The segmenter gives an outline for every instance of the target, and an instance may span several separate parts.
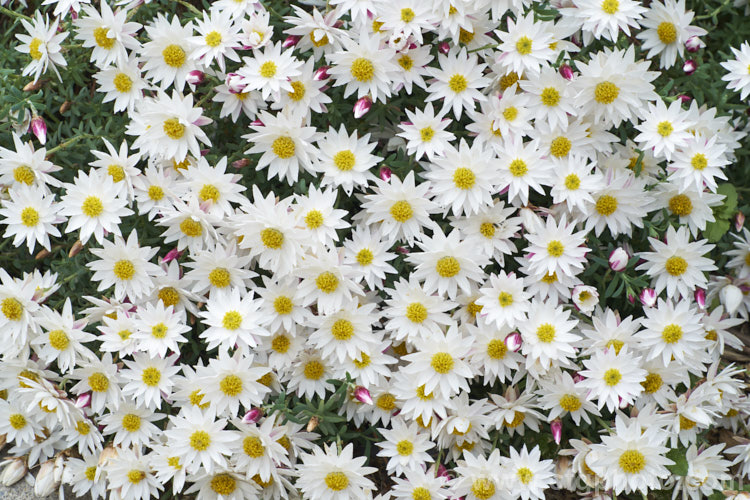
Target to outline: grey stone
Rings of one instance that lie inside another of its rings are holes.
[[[7,487],[0,485],[0,500],[38,500],[41,498],[34,495],[33,486],[29,485],[23,478],[22,480],[13,485],[14,486]],[[65,499],[77,499],[77,497],[67,485],[65,488]],[[44,500],[58,500],[59,496],[55,493],[44,498]],[[90,498],[87,494],[84,498],[87,500]]]

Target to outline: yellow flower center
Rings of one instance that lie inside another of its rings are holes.
[[[225,329],[230,330],[235,330],[241,326],[243,318],[241,314],[236,311],[232,310],[225,313],[222,321],[222,325]]]
[[[519,75],[514,72],[511,72],[505,75],[500,78],[500,86],[502,91],[504,91],[508,88],[519,81]]]
[[[548,285],[557,282],[557,277],[556,272],[552,272],[554,273],[548,273],[540,280]]]
[[[104,392],[108,390],[109,384],[108,377],[107,379],[106,375],[100,372],[95,372],[89,376],[88,381],[89,386],[93,392]]]
[[[674,129],[672,124],[668,121],[661,121],[657,126],[657,133],[663,137],[668,137],[672,133]]]
[[[508,106],[510,107],[505,108],[502,113],[504,118],[509,122],[510,122],[514,121],[517,117],[518,116],[518,112],[517,108],[513,106]]]
[[[319,380],[323,375],[325,370],[324,365],[320,362],[316,360],[311,361],[307,362],[304,368],[304,376],[309,380]]]
[[[190,446],[197,451],[205,451],[210,446],[211,442],[211,437],[207,432],[198,430],[192,433],[189,439]]]
[[[182,233],[189,237],[200,237],[203,231],[200,222],[196,221],[189,217],[180,222],[180,229]]]
[[[622,378],[621,372],[618,369],[612,368],[605,372],[603,378],[605,382],[608,386],[614,386],[618,384]]]
[[[641,384],[647,394],[652,394],[658,391],[661,387],[663,383],[662,377],[656,373],[649,373],[646,378]]]
[[[423,142],[431,142],[435,134],[435,131],[430,127],[429,126],[422,128],[420,131],[420,137]]]
[[[121,93],[126,93],[130,91],[132,87],[133,81],[129,76],[124,73],[120,72],[113,78],[113,84],[116,90]]]
[[[705,155],[701,153],[696,153],[691,159],[691,166],[696,170],[701,171],[705,169],[708,165],[708,161]]]
[[[197,406],[202,409],[209,407],[209,402],[203,402],[204,395],[200,391],[198,388],[189,394],[189,400],[192,405]]]
[[[575,174],[573,173],[566,176],[564,181],[565,187],[569,190],[574,191],[580,188],[580,178]]]
[[[692,203],[690,199],[687,195],[682,194],[672,197],[669,201],[669,210],[676,215],[680,216],[684,216],[689,215],[692,211],[693,207]]]
[[[406,316],[411,322],[415,323],[420,324],[425,321],[428,315],[428,311],[426,307],[422,304],[418,302],[414,302],[409,304],[406,308]]]
[[[112,178],[115,183],[123,181],[125,178],[125,171],[121,166],[116,164],[112,164],[107,167],[107,174]]]
[[[162,339],[166,337],[168,331],[168,327],[164,323],[160,322],[153,326],[152,325],[151,331],[152,337],[158,339]]]
[[[353,324],[349,321],[344,319],[339,319],[332,325],[331,332],[332,336],[337,340],[342,341],[346,341],[352,338],[354,334],[354,328]]]
[[[564,252],[564,245],[558,240],[551,240],[547,246],[547,251],[549,256],[557,258],[562,256]]]
[[[362,248],[356,255],[356,259],[359,264],[364,267],[370,265],[373,261],[374,256],[371,250],[367,248]]]
[[[618,461],[619,466],[626,474],[634,474],[638,473],[644,469],[646,465],[646,460],[643,454],[636,450],[628,450],[623,452]]]
[[[532,480],[534,473],[527,467],[520,467],[516,472],[517,477],[522,484],[527,485]]]
[[[220,382],[220,389],[222,393],[230,397],[234,397],[238,395],[242,392],[243,387],[243,383],[241,379],[235,375],[231,374],[224,377]]]
[[[407,201],[402,200],[396,202],[392,205],[390,209],[390,213],[393,218],[396,222],[403,223],[407,221],[411,218],[413,214],[413,210],[411,206]]]
[[[116,261],[114,265],[113,270],[114,276],[123,281],[128,281],[134,276],[135,272],[135,268],[132,262],[125,259]]]
[[[680,415],[679,419],[680,423],[680,430],[690,430],[697,425],[695,421],[689,419],[681,415]]]
[[[370,365],[371,360],[370,356],[366,353],[361,351],[360,355],[360,359],[354,359],[353,362],[355,366],[359,369],[363,369]]]
[[[247,436],[243,441],[243,450],[245,454],[253,458],[258,458],[264,455],[265,449],[261,441],[258,437],[254,436]]]
[[[98,217],[103,211],[103,204],[101,199],[95,196],[88,196],[84,201],[81,207],[82,213],[88,217],[93,218]]]
[[[457,94],[463,92],[468,86],[468,82],[467,78],[460,74],[455,74],[449,79],[448,84],[450,90]]]
[[[21,221],[25,227],[34,227],[38,224],[40,217],[38,211],[31,207],[25,207],[21,212]]]
[[[329,39],[326,34],[325,34],[317,40],[316,40],[314,35],[314,31],[311,31],[309,35],[310,38],[312,43],[315,47],[320,47],[324,46],[329,43]]]
[[[154,387],[158,385],[161,379],[161,373],[158,368],[152,367],[148,367],[143,370],[141,378],[144,384],[150,387]]]
[[[669,44],[674,43],[677,39],[677,30],[674,24],[666,21],[659,24],[657,28],[657,34],[661,42],[665,44]]]
[[[294,142],[291,138],[286,136],[282,136],[275,139],[272,144],[272,151],[278,158],[283,159],[289,159],[295,155],[296,147]]]
[[[412,500],[431,500],[431,495],[428,489],[421,487],[416,487],[412,492]]]
[[[40,48],[44,42],[38,38],[33,38],[29,45],[29,53],[33,60],[37,60],[41,59],[42,55]]]
[[[230,285],[231,281],[231,276],[228,270],[224,268],[218,267],[210,272],[208,277],[211,284],[218,288],[224,288]]]
[[[554,326],[548,323],[542,323],[537,329],[536,334],[540,342],[549,343],[553,341],[555,337],[556,331]]]
[[[434,370],[436,372],[440,374],[445,374],[450,373],[454,366],[454,359],[449,353],[445,352],[438,352],[432,356],[430,365]]]
[[[350,171],[354,167],[356,160],[355,156],[351,150],[343,150],[336,153],[333,157],[333,161],[336,167],[341,171]]]
[[[107,35],[110,30],[106,27],[99,27],[95,28],[93,33],[96,44],[100,47],[108,50],[112,48],[116,42],[115,38],[109,38]]]
[[[616,198],[610,195],[602,195],[597,201],[595,206],[596,212],[605,217],[612,214],[616,211],[618,206],[618,202]]]
[[[456,187],[460,189],[466,190],[471,189],[475,185],[476,177],[472,170],[468,168],[464,167],[459,167],[454,171],[453,180]]]
[[[360,57],[354,60],[352,63],[350,71],[352,77],[360,82],[369,82],[374,76],[375,68],[372,62],[365,58]]]
[[[490,479],[486,478],[481,478],[474,480],[471,487],[471,491],[475,497],[479,500],[486,500],[494,496],[496,489],[494,482]]]
[[[222,473],[213,477],[210,482],[210,486],[213,491],[218,495],[222,495],[226,496],[230,495],[235,491],[236,487],[236,482],[234,478],[230,475],[226,473]]]
[[[683,334],[683,329],[679,325],[673,324],[669,324],[663,329],[662,334],[662,338],[666,344],[673,344],[678,342],[682,338]]]
[[[393,411],[396,407],[396,403],[395,405],[396,400],[395,396],[389,393],[384,393],[377,398],[376,402],[376,406],[382,410],[388,412]]]
[[[201,189],[199,193],[199,197],[200,201],[204,202],[210,200],[215,203],[219,201],[220,195],[220,191],[215,186],[210,184],[205,184]]]
[[[511,293],[505,292],[501,292],[498,296],[498,302],[500,306],[505,307],[512,305],[514,301],[513,296]]]
[[[620,89],[613,83],[608,81],[604,81],[596,85],[594,95],[595,101],[601,104],[611,104],[619,95]]]
[[[422,400],[431,400],[434,398],[433,397],[432,393],[426,394],[425,393],[425,387],[426,386],[422,385],[418,387],[417,387],[416,391],[415,391],[418,397]]]
[[[139,430],[141,426],[141,419],[138,415],[132,414],[127,414],[123,416],[121,424],[124,429],[129,432],[134,432]]]
[[[526,55],[531,54],[532,50],[532,40],[526,36],[521,36],[517,41],[515,46],[517,51],[521,55]]]
[[[316,285],[319,290],[326,294],[334,293],[338,288],[339,282],[338,278],[331,272],[326,271],[320,274],[316,279]]]
[[[499,339],[494,339],[488,342],[486,350],[487,356],[491,359],[502,359],[506,356],[507,352],[507,347],[503,340]]]
[[[397,59],[397,62],[404,70],[409,71],[413,66],[413,60],[409,55],[405,54],[402,55],[402,56]]]
[[[277,65],[272,61],[266,61],[260,66],[259,71],[260,76],[264,78],[270,78],[274,77],[277,71]]]
[[[510,163],[509,168],[510,173],[515,177],[521,177],[525,175],[528,171],[528,167],[525,161],[521,159],[515,159]]]
[[[446,256],[441,258],[437,262],[436,267],[436,271],[441,277],[446,278],[450,278],[455,276],[459,273],[461,268],[459,263],[457,259],[451,256]]]
[[[400,18],[404,23],[408,23],[412,21],[415,17],[415,15],[414,11],[410,8],[402,8],[400,12]]]
[[[3,300],[0,306],[0,310],[5,317],[9,320],[13,321],[17,321],[21,319],[24,310],[22,305],[17,299],[10,297],[3,299]]]
[[[688,262],[683,258],[678,256],[674,256],[667,259],[665,264],[665,268],[667,272],[672,276],[680,276],[685,273],[688,267]]]
[[[97,468],[96,466],[91,466],[86,468],[84,473],[87,480],[92,482],[95,480]]]
[[[182,67],[185,62],[186,58],[186,54],[184,50],[179,45],[173,44],[169,44],[162,52],[163,59],[166,64],[174,68],[178,68]]]
[[[25,165],[21,165],[13,170],[14,181],[28,185],[32,185],[34,181],[35,177],[34,171],[30,167]]]
[[[149,198],[153,201],[159,201],[164,198],[164,193],[163,189],[159,186],[151,185],[148,190],[148,194]]]
[[[157,296],[162,302],[165,307],[176,306],[180,301],[180,296],[178,291],[173,287],[164,287],[158,292]]]
[[[288,93],[289,98],[294,101],[298,102],[303,99],[306,93],[306,87],[302,82],[298,81],[292,81],[291,84],[293,91]]]
[[[62,330],[54,330],[49,332],[49,340],[50,346],[59,351],[67,349],[70,344],[70,340],[66,333]]]
[[[127,473],[128,480],[133,484],[137,484],[141,482],[146,476],[145,472],[144,472],[140,470],[132,470]]]
[[[272,249],[277,249],[281,248],[284,242],[284,236],[282,232],[276,229],[272,228],[266,228],[261,231],[260,235],[262,244],[267,248]]]
[[[312,209],[305,215],[304,219],[307,227],[312,230],[319,228],[324,222],[324,218],[322,213],[318,210]]]
[[[552,87],[546,87],[541,93],[541,100],[544,105],[550,107],[556,106],[559,102],[561,97],[559,92],[556,88]]]
[[[466,307],[467,307],[467,311],[469,315],[475,316],[481,312],[483,308],[483,306],[482,305],[478,305],[475,301],[471,301]]]
[[[210,47],[214,48],[220,45],[222,41],[222,37],[220,33],[216,31],[210,31],[205,37],[205,43]]]
[[[560,398],[559,403],[561,408],[566,411],[570,412],[574,412],[580,409],[582,405],[580,400],[577,395],[571,394],[565,394]]]
[[[291,341],[287,336],[283,335],[277,335],[272,341],[271,346],[274,351],[278,353],[282,354],[286,353],[289,349],[291,345]]]
[[[327,487],[333,491],[341,491],[347,488],[349,484],[349,481],[345,473],[341,472],[331,472],[326,475],[324,479]]]
[[[171,457],[167,457],[167,464],[171,467],[178,470],[182,468],[182,466],[179,461],[179,457],[175,456]]]
[[[185,132],[185,127],[181,124],[177,118],[171,118],[164,121],[163,126],[163,130],[166,135],[170,138],[174,140],[178,140],[182,138]]]
[[[618,12],[619,8],[619,0],[604,0],[601,5],[602,11],[607,14],[612,15]]]
[[[412,454],[414,447],[413,443],[408,440],[400,440],[396,445],[396,449],[399,455],[404,456],[408,456]]]
[[[572,145],[571,141],[567,137],[561,136],[556,138],[551,142],[550,147],[550,153],[554,156],[560,158],[566,156],[570,152]]]
[[[285,315],[291,313],[293,309],[293,304],[292,299],[286,296],[280,295],[274,299],[273,306],[276,313],[280,315]]]
[[[14,429],[19,430],[26,426],[26,421],[25,417],[21,414],[11,414],[9,417],[9,423]]]

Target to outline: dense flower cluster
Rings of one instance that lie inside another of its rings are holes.
[[[536,3],[525,0],[339,0],[292,5],[285,16],[253,0],[216,0],[208,13],[182,1],[183,15],[169,15],[149,2],[46,0],[31,19],[22,19],[16,50],[28,55],[22,73],[34,79],[66,77],[65,43],[77,42],[96,68],[91,85],[127,124],[123,143],[106,138],[66,183],[44,146],[45,124],[34,117],[31,129],[42,145],[23,139],[24,129],[0,139],[0,225],[19,252],[50,251],[66,234],[76,234],[69,255],[88,254],[84,271],[98,292],[84,309],[57,292],[68,278],[43,267],[17,277],[0,268],[0,432],[9,444],[2,482],[11,483],[33,468],[39,494],[69,483],[76,495],[132,500],[184,493],[203,499],[538,499],[552,488],[591,492],[605,498],[665,489],[694,500],[723,489],[734,464],[740,476],[750,477],[750,446],[745,438],[750,410],[743,368],[721,358],[726,348],[743,348],[733,330],[750,316],[750,233],[739,220],[725,266],[704,233],[729,202],[721,182],[747,134],[732,116],[719,114],[711,104],[660,93],[654,82],[691,52],[702,50],[705,33],[684,1],[570,0]],[[746,41],[724,66],[729,89],[745,99],[750,91],[750,47]],[[245,144],[220,144],[211,131],[217,126],[241,127]],[[737,434],[732,448],[706,437],[716,427]],[[374,120],[391,107],[400,121]]]

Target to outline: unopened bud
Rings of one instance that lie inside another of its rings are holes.
[[[306,428],[306,432],[310,432],[314,431],[317,427],[319,423],[319,418],[316,416],[312,416],[308,422]]]
[[[237,73],[229,73],[227,76],[225,81],[228,88],[229,92],[236,94],[241,94],[245,90],[246,86],[244,82],[244,78]]]
[[[90,392],[86,392],[78,396],[75,403],[75,406],[79,408],[85,408],[90,406],[92,397]]]
[[[261,120],[257,119],[253,121],[250,124],[251,127],[264,127],[265,125]]]
[[[250,164],[250,160],[246,158],[243,158],[232,162],[232,167],[236,169],[240,169],[246,167]]]
[[[562,423],[559,418],[552,421],[550,425],[551,432],[555,443],[559,445],[561,441],[562,433]]]
[[[682,94],[678,96],[678,98],[682,104],[688,104],[693,99],[689,96],[684,94]]]
[[[735,228],[738,232],[744,227],[745,217],[744,213],[740,211],[736,213],[735,220]]]
[[[441,42],[438,47],[439,52],[442,54],[447,55],[450,51],[450,46],[448,42]]]
[[[354,391],[354,396],[356,400],[360,402],[365,404],[372,405],[373,401],[371,396],[369,390],[362,386],[357,386]]]
[[[31,121],[30,127],[32,132],[37,138],[41,144],[45,144],[46,142],[47,128],[46,123],[43,118],[39,116],[35,116]]]
[[[654,289],[646,288],[641,291],[639,298],[644,307],[653,307],[656,303],[657,299],[657,295]]]
[[[38,81],[32,81],[28,83],[23,87],[23,91],[26,92],[34,92],[42,87],[44,81],[40,80],[36,80]]]
[[[186,82],[191,85],[198,85],[204,81],[205,75],[203,71],[197,70],[191,70],[186,77]]]
[[[316,70],[313,77],[314,80],[317,81],[327,80],[330,76],[331,75],[327,71],[331,68],[328,66],[322,66]]]
[[[25,461],[21,458],[14,458],[7,463],[0,475],[0,483],[4,486],[11,486],[17,482],[25,476],[28,470]]]
[[[65,100],[61,105],[59,109],[59,113],[62,114],[69,110],[71,107],[72,102]]]
[[[39,471],[36,476],[34,486],[34,492],[37,497],[45,497],[51,494],[59,487],[59,480],[55,480],[57,474],[55,474],[56,470],[55,460],[48,460],[42,464]]]
[[[730,284],[723,287],[719,293],[719,297],[726,310],[727,314],[733,315],[738,309],[743,300],[743,294],[741,288]]]
[[[691,36],[686,40],[685,45],[688,52],[692,53],[696,52],[705,46],[705,44],[699,37],[695,36]]]
[[[520,349],[522,342],[522,338],[519,332],[513,332],[509,334],[509,335],[505,337],[504,342],[509,351],[516,352]]]
[[[372,100],[369,95],[367,95],[359,99],[358,99],[354,106],[353,110],[354,118],[358,119],[368,113],[371,108],[372,104]]]
[[[35,255],[35,260],[41,260],[45,258],[50,255],[50,251],[46,249],[43,249]]]
[[[620,247],[618,247],[611,252],[609,256],[609,265],[611,270],[618,272],[623,271],[627,266],[629,258],[627,251]]]
[[[561,76],[567,80],[571,80],[574,78],[574,74],[573,70],[570,65],[564,64],[560,66],[559,71]]]
[[[683,65],[683,70],[686,75],[692,75],[695,71],[697,69],[697,65],[695,61],[693,60],[686,60],[684,64]]]
[[[451,479],[451,477],[449,471],[442,463],[438,466],[437,477],[442,477],[447,479]]]
[[[102,467],[107,465],[110,460],[118,457],[119,453],[117,448],[110,444],[110,445],[104,448],[99,457],[98,466]]]
[[[289,35],[284,41],[282,44],[282,48],[284,48],[284,49],[296,46],[299,41],[301,37],[297,35]]]
[[[700,309],[705,309],[706,295],[706,291],[704,290],[705,289],[697,288],[694,293],[694,297]]]
[[[392,171],[389,167],[385,166],[384,166],[380,168],[379,175],[382,181],[389,181],[392,175]]]
[[[253,424],[258,422],[263,415],[262,409],[257,408],[253,408],[247,412],[242,418],[242,422],[246,424]]]
[[[83,249],[83,245],[80,240],[76,240],[76,241],[71,248],[68,255],[70,259],[71,258],[74,257]]]

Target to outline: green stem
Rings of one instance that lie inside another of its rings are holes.
[[[197,15],[201,17],[202,13],[198,8],[184,0],[177,0],[177,2],[190,10]]]
[[[495,48],[500,44],[495,43],[491,43],[469,50],[468,49],[468,53],[478,52],[479,51],[491,48]]]
[[[708,14],[697,16],[693,19],[698,20],[708,19],[715,16],[729,4],[731,0],[724,0],[721,5]]]
[[[52,148],[47,151],[47,156],[50,156],[59,150],[67,147],[82,139],[98,137],[98,136],[90,134],[81,134],[70,139]]]
[[[25,15],[11,10],[4,7],[0,6],[0,12],[2,12],[6,14],[11,16],[29,21],[33,21],[34,20],[30,17]]]

